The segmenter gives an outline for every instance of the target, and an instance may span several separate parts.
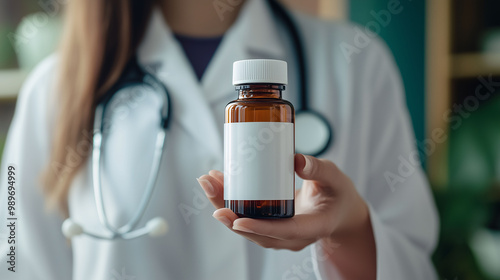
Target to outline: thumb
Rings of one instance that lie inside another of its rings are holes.
[[[315,157],[299,154],[295,154],[295,170],[298,176],[305,180],[311,180],[316,181],[321,184],[328,186],[333,187],[339,179],[342,174],[336,165],[332,162],[328,160],[315,158]]]

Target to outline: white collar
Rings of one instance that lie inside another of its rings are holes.
[[[264,58],[285,59],[285,49],[280,41],[273,14],[265,0],[247,0],[242,3],[243,6],[237,19],[224,35],[222,42],[216,51],[201,80],[202,87],[208,96],[209,101],[219,97],[221,91],[216,85],[226,84],[231,90],[232,63],[237,60],[255,58]],[[147,65],[158,68],[160,63],[169,63],[165,60],[166,48],[181,49],[173,35],[172,31],[166,23],[160,10],[156,7],[152,14],[146,34],[139,47],[139,60]],[[182,51],[177,55],[184,56]],[[182,59],[187,63],[187,59]]]
[[[138,54],[139,62],[146,67],[151,66],[155,69],[156,75],[166,86],[170,93],[172,101],[172,116],[174,121],[179,123],[186,128],[193,137],[203,143],[218,156],[222,155],[222,136],[218,134],[218,124],[211,108],[211,102],[220,102],[230,96],[235,94],[232,82],[232,65],[235,60],[254,58],[266,58],[285,59],[285,49],[282,44],[270,9],[264,0],[247,0],[244,4],[236,21],[226,33],[221,43],[204,73],[200,84],[180,45],[174,37],[171,30],[166,23],[160,10],[155,9],[152,16],[144,38],[139,47]]]

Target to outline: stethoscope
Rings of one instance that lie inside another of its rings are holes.
[[[166,233],[168,229],[168,225],[164,219],[160,217],[156,217],[148,221],[144,227],[136,229],[137,225],[141,219],[148,205],[153,193],[156,183],[163,153],[166,133],[169,123],[171,110],[169,93],[163,83],[152,74],[146,71],[138,64],[137,59],[132,59],[126,67],[124,74],[118,81],[103,97],[99,102],[95,110],[92,156],[92,166],[93,188],[95,198],[98,217],[100,222],[106,230],[106,234],[100,234],[86,230],[80,225],[70,218],[66,219],[62,226],[63,233],[68,238],[83,234],[99,239],[111,240],[116,239],[132,239],[149,234],[151,236],[160,236]],[[112,98],[117,92],[138,86],[151,88],[162,100],[162,106],[160,112],[161,118],[160,124],[161,128],[157,133],[152,164],[145,191],[139,203],[138,209],[129,221],[124,225],[118,228],[111,225],[108,219],[104,205],[104,200],[101,181],[101,156],[103,140],[103,132],[106,131],[108,125],[105,119],[105,115],[106,109],[109,105]]]
[[[272,0],[268,0],[269,5],[273,11],[283,22],[288,31],[293,43],[298,66],[299,80],[300,105],[296,111],[295,124],[295,144],[296,152],[314,156],[318,156],[322,154],[330,147],[333,142],[333,131],[332,127],[323,115],[309,107],[308,92],[308,75],[304,49],[298,28],[286,9],[277,1]]]
[[[102,234],[86,230],[79,224],[70,218],[66,219],[62,226],[62,232],[68,239],[83,234],[97,239],[110,240],[123,239],[127,240],[137,238],[145,235],[156,236],[164,235],[168,230],[168,224],[162,217],[156,217],[148,221],[145,226],[138,228],[137,227],[149,203],[155,188],[162,157],[166,133],[170,121],[171,105],[169,92],[162,82],[154,75],[141,67],[135,57],[129,63],[118,81],[99,101],[95,111],[92,156],[92,166],[93,188],[99,221],[107,233]],[[160,128],[157,133],[152,165],[145,190],[136,212],[125,225],[118,227],[111,226],[105,210],[101,179],[101,157],[103,138],[103,134],[106,124],[104,120],[106,110],[112,98],[116,93],[133,86],[148,87],[160,95],[163,102],[160,112],[161,117]],[[304,50],[297,27],[286,9],[275,0],[267,0],[273,11],[283,22],[288,30],[294,45],[299,71],[299,78],[300,106],[296,113],[295,122],[296,133],[295,138],[296,152],[316,156],[325,152],[333,141],[333,131],[327,120],[320,113],[309,108],[307,91],[308,81]]]

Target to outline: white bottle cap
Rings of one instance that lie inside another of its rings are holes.
[[[233,63],[233,85],[265,83],[276,84],[287,84],[287,64],[285,61],[268,59],[252,59],[250,60],[241,60]]]

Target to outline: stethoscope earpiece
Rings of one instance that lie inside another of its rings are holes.
[[[69,239],[82,234],[83,232],[84,234],[83,228],[78,224],[69,218],[65,220],[62,225],[62,231],[65,237]]]
[[[146,227],[149,231],[149,235],[153,237],[156,237],[164,235],[168,232],[168,223],[163,218],[159,217],[156,217],[147,222]]]

